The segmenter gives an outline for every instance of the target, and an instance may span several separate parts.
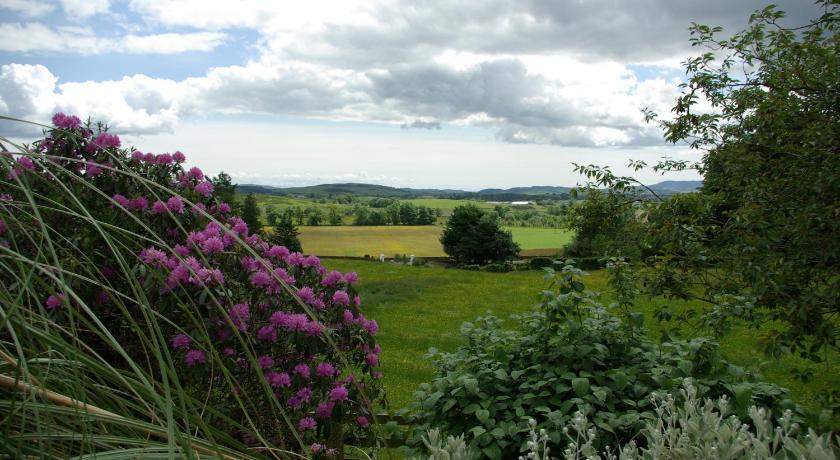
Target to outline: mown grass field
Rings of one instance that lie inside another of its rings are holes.
[[[370,255],[377,258],[382,253],[387,257],[392,257],[397,254],[413,255],[420,257],[438,257],[446,255],[443,251],[438,239],[442,227],[431,226],[337,226],[299,227],[300,233],[300,239],[305,253],[321,256],[359,256]]]
[[[511,314],[529,311],[537,301],[537,294],[545,285],[542,272],[532,271],[501,274],[432,267],[414,267],[385,263],[334,259],[324,261],[328,267],[342,271],[356,271],[360,276],[359,288],[366,316],[376,319],[380,325],[379,341],[382,345],[382,361],[384,381],[392,408],[405,407],[417,385],[432,378],[432,366],[424,357],[429,347],[452,351],[460,344],[459,329],[461,324],[489,310],[507,320],[506,325],[512,327],[516,324],[508,318]],[[722,339],[721,344],[725,357],[749,370],[758,371],[770,380],[790,389],[793,399],[810,408],[818,407],[817,396],[820,391],[837,387],[840,380],[840,354],[829,355],[829,366],[815,365],[790,355],[779,361],[764,357],[758,346],[759,331],[736,327]],[[686,304],[658,298],[638,297],[635,309],[644,313],[651,337],[657,338],[661,330],[652,315],[656,307],[667,304],[675,308],[686,308]],[[589,289],[605,292],[603,302],[609,303],[605,271],[595,271],[584,279]],[[813,380],[806,384],[792,378],[790,371],[797,367],[816,367]]]
[[[399,254],[414,255],[420,257],[441,257],[446,256],[439,241],[441,227],[437,226],[320,226],[316,227],[300,226],[299,230],[304,252],[321,256],[362,256],[366,254],[376,257],[381,253],[389,257]],[[544,254],[554,254],[571,240],[573,234],[567,230],[543,228],[524,228],[517,227],[505,229],[511,231],[514,239],[521,247],[525,255]]]
[[[558,249],[563,247],[572,241],[574,233],[566,229],[539,228],[525,227],[506,227],[505,230],[511,231],[514,241],[518,243],[523,250],[550,249]]]

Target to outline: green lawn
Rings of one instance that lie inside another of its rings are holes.
[[[572,241],[574,234],[571,230],[563,229],[518,227],[506,227],[505,230],[511,231],[513,238],[520,246],[524,250],[561,248]]]
[[[438,241],[442,228],[438,226],[325,226],[314,227],[300,226],[300,239],[305,252],[322,256],[362,256],[366,254],[376,257],[381,253],[391,258],[396,254],[413,254],[419,257],[441,257],[446,255]],[[515,242],[519,243],[525,255],[554,254],[571,240],[573,234],[566,230],[543,228],[517,228],[506,228],[511,231]]]
[[[325,265],[343,272],[356,271],[360,276],[359,289],[365,314],[379,322],[384,380],[392,408],[400,408],[408,403],[417,385],[432,378],[432,366],[423,357],[429,347],[453,351],[460,342],[458,331],[461,323],[489,310],[506,319],[510,314],[528,311],[536,302],[538,292],[545,287],[542,272],[517,272],[502,274],[429,267],[411,267],[387,263],[347,260],[326,260]],[[792,379],[790,373],[794,367],[815,366],[790,355],[779,361],[768,359],[758,349],[758,332],[738,327],[722,339],[722,348],[727,358],[748,369],[762,372],[768,379],[789,388],[795,400],[811,408],[817,407],[816,396],[821,390],[840,386],[840,354],[834,353],[828,358],[832,364],[827,370],[823,365],[816,369],[814,378],[808,385]],[[667,302],[661,298],[639,297],[636,309],[645,313],[651,336],[657,338],[659,330],[652,314],[657,306],[668,304],[675,308],[685,308],[685,303]],[[589,289],[606,291],[606,273],[599,271],[589,275],[585,280]],[[508,320],[507,325],[514,326],[514,322]]]

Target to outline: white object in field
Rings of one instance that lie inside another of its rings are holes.
[[[385,256],[382,252],[379,256],[379,261],[384,263],[385,261]]]
[[[415,257],[413,254],[408,257],[410,257],[408,263],[408,265],[413,265],[413,264]]]

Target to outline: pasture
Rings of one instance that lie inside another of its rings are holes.
[[[441,257],[446,256],[438,239],[442,230],[441,226],[320,226],[316,227],[300,226],[300,240],[306,253],[321,256],[353,256],[360,257],[366,254],[376,257],[381,253],[389,257],[399,254],[413,254],[419,257]],[[573,234],[567,230],[546,228],[527,228],[515,227],[505,229],[511,231],[515,242],[520,244],[524,255],[554,254],[571,240]]]
[[[439,257],[446,256],[438,239],[442,228],[437,226],[321,226],[315,227],[301,226],[300,231],[300,239],[305,253],[321,256],[362,256],[366,254],[376,257],[381,253],[391,258],[396,254],[413,254],[419,257]]]
[[[528,311],[536,304],[538,292],[546,287],[542,271],[515,272],[503,274],[432,267],[414,267],[395,264],[352,260],[326,260],[324,265],[343,272],[356,271],[360,277],[358,288],[366,316],[377,320],[380,325],[379,341],[382,345],[382,362],[385,386],[392,409],[405,407],[418,384],[430,380],[433,366],[423,358],[430,346],[446,351],[453,350],[460,344],[459,328],[461,324],[489,311],[506,320],[507,327],[516,325],[509,315]],[[828,356],[829,364],[818,366],[790,354],[778,361],[764,356],[758,343],[761,330],[735,327],[720,340],[723,352],[728,359],[750,371],[760,372],[769,380],[790,389],[793,400],[812,409],[819,407],[817,395],[820,391],[835,388],[840,378],[840,353],[834,352]],[[639,296],[634,309],[643,313],[650,337],[658,338],[661,330],[653,315],[656,308],[666,304],[675,309],[688,308],[688,303]],[[587,288],[603,292],[601,300],[607,305],[611,300],[605,271],[594,271],[585,278]],[[810,383],[792,379],[791,370],[804,367],[817,368]]]

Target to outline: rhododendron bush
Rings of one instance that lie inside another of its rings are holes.
[[[267,445],[321,456],[333,454],[326,441],[337,436],[337,423],[344,423],[342,431],[362,435],[370,428],[372,407],[381,399],[377,323],[362,314],[354,274],[326,270],[319,259],[270,244],[231,212],[231,205],[221,201],[214,190],[214,182],[197,167],[186,167],[182,152],[155,154],[122,148],[121,141],[102,125],[82,124],[77,117],[57,114],[45,138],[27,147],[25,154],[3,154],[0,164],[0,241],[2,258],[0,281],[17,304],[52,325],[64,341],[71,342],[119,367],[140,373],[157,384],[161,395],[178,387],[191,397],[175,404],[193,406],[206,423],[229,428],[231,442],[254,446],[257,453]],[[22,264],[41,281],[22,283]],[[23,332],[2,331],[0,337],[7,344]],[[33,352],[50,354],[49,340]],[[49,381],[49,372],[35,367],[27,372],[40,372]]]

